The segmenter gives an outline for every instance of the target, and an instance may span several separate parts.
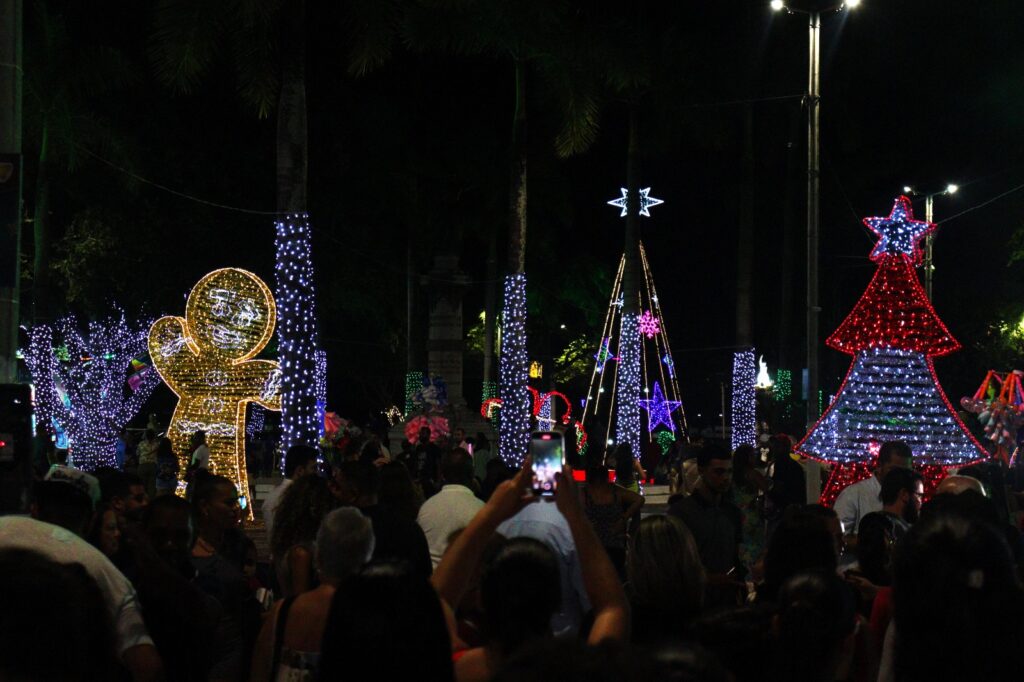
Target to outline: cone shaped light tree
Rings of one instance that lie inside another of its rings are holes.
[[[922,260],[920,240],[935,229],[935,224],[914,220],[909,198],[900,195],[888,217],[865,218],[864,224],[880,238],[869,256],[878,268],[865,293],[837,330],[825,342],[830,347],[855,357],[834,401],[795,449],[802,455],[836,464],[821,500],[829,505],[842,488],[870,474],[869,467],[883,441],[902,440],[910,446],[915,466],[921,467],[933,482],[946,468],[963,466],[988,456],[980,444],[971,436],[939,385],[932,360],[961,348],[929,302],[914,269]]]

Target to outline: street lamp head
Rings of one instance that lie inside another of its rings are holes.
[[[861,4],[861,0],[846,0],[845,4],[846,8],[851,9],[855,9]]]
[[[903,187],[903,192],[908,195],[913,194],[913,188],[908,185]]]
[[[773,11],[782,11],[785,7],[783,0],[771,0],[770,6]]]
[[[959,188],[956,184],[951,183],[949,184],[948,184],[946,189],[946,193],[951,194],[953,194],[957,192]]]

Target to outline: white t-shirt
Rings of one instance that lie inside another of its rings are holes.
[[[849,486],[842,491],[837,498],[834,507],[841,523],[844,534],[853,534],[858,531],[860,520],[869,513],[882,511],[883,505],[880,498],[881,484],[876,474]]]
[[[132,584],[100,551],[66,529],[27,517],[9,515],[0,517],[0,549],[22,549],[36,552],[55,562],[64,564],[79,563],[96,583],[103,595],[111,613],[116,632],[118,649],[120,653],[136,646],[153,644],[143,620],[141,608]]]
[[[272,489],[265,499],[262,506],[262,513],[266,528],[267,537],[272,539],[273,527],[273,521],[276,510],[280,503],[284,493],[293,482],[293,480],[286,478],[279,485]]]
[[[193,465],[198,464],[198,468],[209,469],[210,450],[205,443],[200,445],[194,450],[191,461]]]
[[[474,494],[471,489],[463,485],[445,485],[438,493],[424,502],[419,511],[417,521],[424,532],[428,543],[432,564],[436,568],[448,546],[448,541],[451,534],[466,527],[469,522],[484,505]]]

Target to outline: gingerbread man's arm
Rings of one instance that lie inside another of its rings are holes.
[[[188,342],[185,319],[178,317],[166,316],[157,320],[151,327],[148,338],[148,348],[153,364],[166,384],[177,393],[183,378],[189,374],[197,356]]]
[[[256,403],[267,409],[281,411],[280,370],[279,362],[266,360],[251,360],[244,363],[247,383]]]

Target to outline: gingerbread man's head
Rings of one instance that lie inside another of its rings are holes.
[[[227,362],[239,363],[255,356],[265,347],[275,329],[276,313],[273,296],[266,284],[250,272],[235,268],[225,268],[208,273],[193,288],[187,301],[185,319],[189,338],[201,355],[211,358],[219,358]]]

